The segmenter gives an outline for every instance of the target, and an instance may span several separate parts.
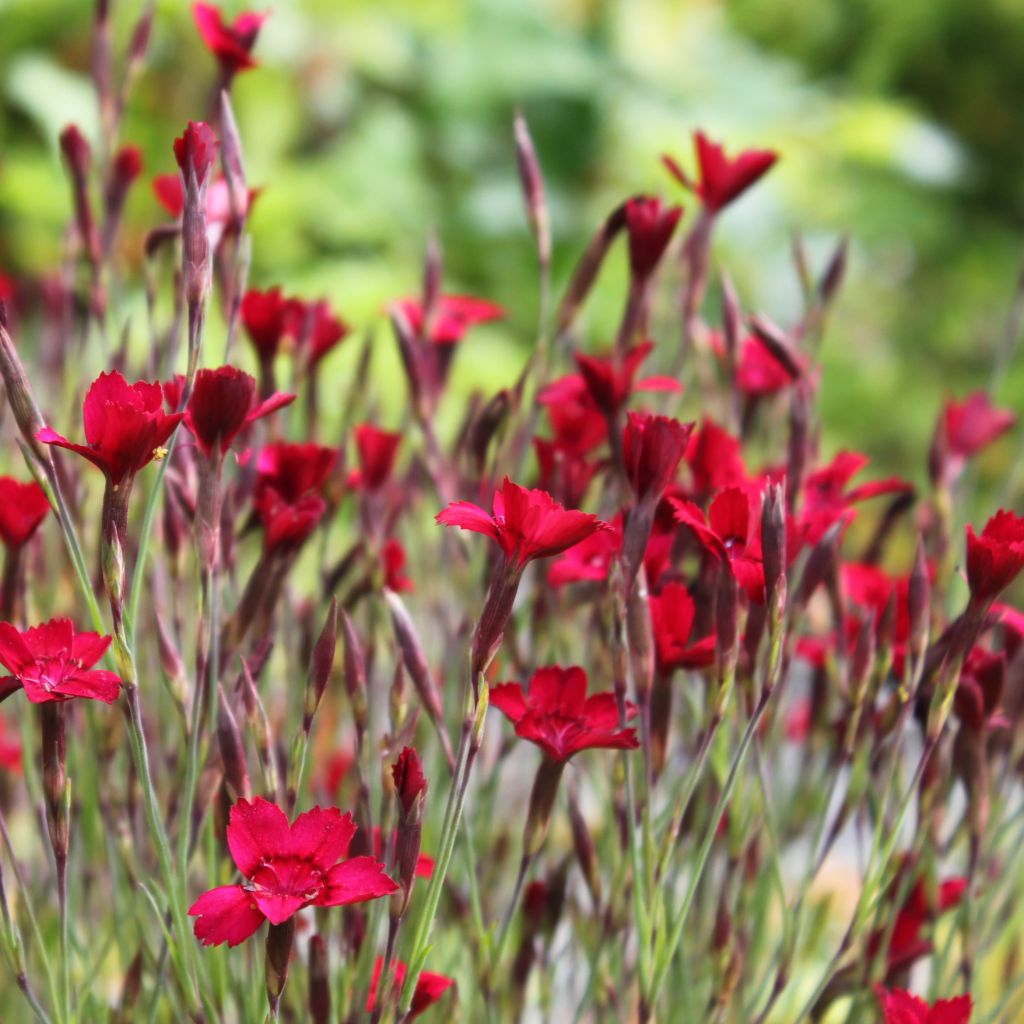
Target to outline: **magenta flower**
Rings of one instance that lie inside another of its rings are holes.
[[[0,701],[22,687],[31,703],[60,702],[79,697],[99,700],[109,704],[114,702],[120,694],[121,678],[113,672],[91,668],[103,656],[112,640],[93,632],[76,633],[70,618],[57,618],[21,632],[9,623],[0,622],[0,662],[12,675],[0,680]]]
[[[580,751],[593,748],[634,749],[638,747],[635,729],[621,728],[615,695],[608,692],[587,696],[587,675],[582,668],[552,666],[535,670],[525,691],[518,683],[503,683],[490,688],[490,703],[504,713],[514,725],[517,735],[538,745],[551,760],[558,763],[565,762]],[[636,714],[636,707],[629,704],[629,718]]]
[[[14,549],[22,547],[34,534],[50,511],[50,504],[43,489],[33,481],[21,482],[11,477],[3,476],[0,480],[0,541],[9,548]]]
[[[228,79],[238,72],[256,67],[257,63],[251,53],[262,25],[268,16],[266,13],[243,12],[231,24],[225,23],[221,9],[213,4],[198,2],[193,4],[193,14],[195,22],[204,43],[217,60]]]
[[[357,829],[350,814],[318,807],[299,815],[291,825],[281,808],[259,797],[250,802],[242,799],[231,808],[227,830],[227,841],[232,858],[246,882],[215,888],[202,895],[187,912],[196,918],[193,931],[203,946],[227,943],[233,947],[251,936],[266,919],[274,925],[283,923],[304,907],[349,905],[387,896],[398,890],[377,859],[367,856],[344,859]]]
[[[662,157],[663,162],[672,175],[685,187],[694,191],[711,213],[717,213],[753,184],[774,165],[778,158],[778,153],[768,150],[747,150],[732,158],[727,157],[722,146],[713,142],[700,130],[693,134],[699,173],[697,181],[693,181],[674,158],[666,155]]]

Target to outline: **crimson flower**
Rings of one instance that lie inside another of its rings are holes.
[[[226,453],[237,436],[257,420],[291,403],[296,398],[293,394],[275,393],[262,402],[257,401],[255,379],[248,374],[232,366],[225,366],[215,369],[203,369],[198,371],[191,396],[185,412],[184,424],[195,437],[200,448],[207,457],[212,456],[216,448],[222,454]],[[170,407],[178,407],[185,377],[179,375],[175,380],[164,383],[165,396]]]
[[[729,486],[741,485],[747,481],[747,473],[743,459],[740,441],[709,417],[705,419],[700,429],[692,437],[685,457],[691,473],[696,491],[702,496]]]
[[[680,461],[685,452],[694,428],[694,423],[683,424],[669,417],[630,412],[623,434],[623,455],[627,477],[637,501],[658,500],[674,478]]]
[[[587,697],[587,673],[579,666],[564,668],[553,666],[535,670],[525,691],[518,683],[503,683],[490,688],[490,703],[504,713],[514,725],[517,735],[538,745],[549,759],[557,763],[563,763],[582,750],[594,748],[635,749],[638,744],[634,728],[620,728],[618,707],[614,693],[606,692]],[[634,717],[637,709],[630,703],[628,717]]]
[[[6,547],[13,549],[20,548],[32,537],[50,511],[50,504],[43,489],[34,481],[24,482],[3,475],[0,479],[0,539]]]
[[[760,536],[760,498],[739,487],[729,487],[720,492],[711,503],[706,517],[699,507],[692,502],[672,497],[668,499],[679,523],[689,528],[695,535],[703,548],[718,561],[728,566],[739,584],[744,587],[752,600],[763,599],[764,581]]]
[[[84,400],[83,413],[86,444],[74,444],[48,426],[37,432],[37,440],[79,453],[103,471],[112,487],[116,489],[153,459],[162,456],[162,447],[183,417],[181,413],[167,414],[163,412],[163,397],[160,384],[141,381],[129,385],[117,370],[102,374],[93,382]]]
[[[205,198],[204,212],[208,241],[212,249],[216,248],[229,225],[233,223],[236,216],[243,217],[247,215],[258,194],[258,190],[249,190],[242,198],[245,208],[233,210],[231,195],[226,179],[218,174],[208,185]],[[154,177],[152,185],[156,198],[172,218],[178,219],[183,216],[185,201],[184,185],[180,175],[162,174]]]
[[[940,999],[930,1006],[922,999],[904,990],[896,989],[888,991],[879,984],[875,990],[884,1018],[884,1024],[969,1024],[973,1007],[971,996],[967,994],[949,999]]]
[[[711,213],[716,213],[736,198],[772,167],[778,158],[778,153],[768,150],[747,150],[732,158],[727,157],[722,146],[713,142],[701,131],[695,131],[694,142],[700,177],[696,182],[692,181],[674,158],[664,155],[662,159],[669,172],[685,187],[695,192]]]
[[[121,680],[114,672],[91,668],[104,654],[112,640],[93,632],[76,633],[70,618],[57,618],[21,632],[9,623],[0,622],[0,662],[12,675],[0,680],[0,701],[22,687],[31,703],[60,702],[79,697],[99,700],[109,704],[114,702],[120,694]]]
[[[850,506],[855,503],[888,494],[913,494],[913,485],[897,477],[891,477],[869,482],[847,489],[850,482],[870,461],[867,456],[857,452],[840,451],[828,465],[808,475],[804,485],[804,505],[801,516],[806,542],[815,545],[835,522],[849,523],[857,513]]]
[[[240,318],[248,336],[261,361],[273,359],[276,355],[289,323],[289,303],[278,286],[263,292],[251,289],[245,293],[240,305]]]
[[[471,327],[499,319],[505,316],[504,308],[495,303],[468,295],[451,294],[440,296],[437,300],[433,313],[429,340],[435,344],[450,345],[459,342]],[[422,301],[414,298],[398,300],[397,306],[415,334],[420,335],[424,329],[424,315]]]
[[[650,614],[657,652],[658,664],[663,671],[670,671],[677,668],[695,668],[708,666],[714,662],[716,638],[712,635],[693,642],[691,636],[696,608],[692,597],[684,584],[673,582],[665,585],[658,594],[652,594],[649,598]]]
[[[216,161],[219,148],[219,142],[213,130],[207,123],[189,121],[182,136],[174,140],[173,147],[176,160],[183,177],[187,181],[193,176],[198,186],[205,182]]]
[[[401,434],[383,430],[371,424],[361,424],[353,428],[360,467],[358,474],[349,481],[370,491],[376,491],[386,483],[391,475],[398,446],[401,440]]]
[[[286,330],[306,351],[308,364],[313,367],[348,336],[350,328],[344,321],[335,315],[327,301],[306,302],[300,299],[294,298],[287,301]]]
[[[741,342],[735,376],[736,386],[742,394],[755,398],[779,392],[792,385],[797,378],[792,369],[779,359],[763,341],[755,335],[750,335]],[[721,359],[726,354],[721,332],[712,332],[710,342],[716,353]]]
[[[544,406],[554,435],[553,442],[561,450],[571,455],[582,457],[598,446],[607,438],[608,426],[606,418],[594,404],[580,375],[569,375],[546,386],[538,395],[537,402]]]
[[[954,703],[954,709],[959,720],[970,731],[980,734],[989,729],[1008,724],[998,713],[1006,678],[1007,659],[1004,652],[992,653],[979,646],[975,646],[966,659],[959,678]]]
[[[946,444],[950,453],[964,460],[977,453],[1013,427],[1017,418],[1013,412],[995,408],[985,391],[976,391],[960,402],[951,400],[947,402],[943,414]]]
[[[256,67],[257,63],[251,54],[261,27],[268,13],[244,12],[230,24],[226,24],[221,10],[212,4],[198,2],[193,4],[193,15],[198,29],[205,44],[218,61],[225,75],[229,78],[238,72]]]
[[[621,517],[616,517],[605,530],[598,531],[568,549],[552,562],[548,572],[548,583],[555,588],[576,582],[607,580],[612,563],[621,550],[623,536]]]
[[[985,604],[990,602],[1009,586],[1024,567],[1024,519],[1007,510],[1000,510],[988,520],[980,536],[976,535],[972,526],[967,526],[967,573],[972,599],[979,604]]]
[[[262,448],[257,463],[257,478],[254,494],[254,505],[263,523],[265,531],[265,546],[267,550],[284,549],[297,550],[312,533],[326,510],[326,505],[320,493],[338,458],[338,450],[314,444],[294,444],[281,442]]]
[[[283,923],[304,907],[349,905],[387,896],[398,890],[377,859],[367,856],[344,859],[357,829],[350,815],[333,808],[316,807],[300,815],[290,825],[282,809],[258,796],[252,801],[240,800],[231,808],[227,829],[227,842],[232,858],[246,882],[214,888],[201,896],[187,912],[196,918],[194,926],[195,937],[204,945],[237,945],[252,935],[266,919],[274,925]]]
[[[410,1018],[415,1018],[439,1000],[455,983],[454,979],[440,974],[422,971],[418,977],[410,1008]],[[366,1008],[368,1014],[374,1010],[380,977],[383,966],[383,957],[377,957],[373,973]],[[397,989],[404,983],[407,967],[402,961],[393,960],[390,968],[394,978],[394,985]]]
[[[414,590],[415,586],[411,579],[404,574],[406,559],[405,551],[400,541],[395,538],[389,538],[381,548],[381,559],[384,571],[385,587],[395,593],[410,592]]]
[[[598,464],[555,440],[533,437],[533,444],[539,471],[538,481],[540,488],[549,492],[566,507],[579,508],[588,487],[598,468]],[[602,416],[602,434],[605,430],[604,420]]]
[[[544,491],[524,488],[505,477],[501,489],[496,491],[493,498],[493,515],[469,501],[455,501],[435,517],[438,523],[484,534],[497,542],[511,567],[519,572],[529,561],[558,554],[596,532],[608,528],[596,516],[576,510],[567,510]]]
[[[585,386],[596,406],[609,417],[614,416],[626,403],[634,390],[682,392],[682,386],[672,378],[664,376],[651,377],[637,382],[635,378],[642,363],[654,347],[652,342],[645,341],[627,350],[620,360],[615,356],[598,357],[575,353],[575,361]]]
[[[641,281],[649,277],[661,259],[683,212],[682,206],[664,207],[659,197],[637,196],[628,200],[625,209],[626,227],[628,238],[630,266],[634,278]]]
[[[23,750],[19,735],[16,730],[12,729],[5,718],[0,717],[0,768],[18,774],[22,774],[23,768]]]

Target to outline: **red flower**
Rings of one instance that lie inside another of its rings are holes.
[[[710,212],[716,213],[747,189],[772,167],[778,157],[777,152],[766,150],[748,150],[731,159],[727,157],[722,146],[711,141],[699,130],[693,134],[699,170],[699,181],[693,182],[672,157],[666,155],[661,158],[670,173],[682,184],[696,193]]]
[[[750,335],[741,342],[735,381],[740,392],[752,398],[764,396],[781,391],[793,384],[797,378],[792,369],[780,360],[762,340],[755,335]],[[718,358],[724,358],[725,348],[721,333],[716,331],[711,333],[710,342]]]
[[[705,419],[699,431],[692,437],[685,457],[692,474],[696,491],[702,496],[725,487],[746,483],[747,474],[743,459],[740,441],[709,417]]]
[[[589,461],[583,456],[555,441],[536,437],[532,439],[539,470],[538,484],[568,508],[578,508],[598,467],[596,462]],[[602,433],[605,432],[603,416],[601,417]]]
[[[204,945],[228,944],[233,947],[251,936],[266,919],[275,925],[283,923],[304,907],[350,905],[386,896],[398,890],[377,859],[366,856],[344,860],[356,829],[351,815],[318,807],[299,815],[290,826],[282,809],[258,796],[252,801],[241,800],[231,808],[227,829],[228,848],[239,871],[247,879],[246,883],[218,887],[202,895],[187,912],[197,918],[194,925],[195,937]]]
[[[989,519],[980,536],[976,536],[972,526],[967,526],[967,576],[973,600],[980,604],[989,603],[1011,584],[1024,566],[1024,519],[1009,511],[1001,510]]]
[[[665,208],[658,197],[638,196],[627,201],[625,212],[631,272],[637,280],[643,280],[650,276],[665,252],[683,211],[681,206]]]
[[[266,13],[244,12],[230,25],[225,24],[221,10],[215,5],[198,2],[193,4],[193,13],[196,24],[204,43],[219,62],[225,75],[229,77],[240,71],[256,67],[257,63],[251,54],[261,27],[268,16]]]
[[[965,460],[975,454],[1012,428],[1017,418],[1011,411],[997,409],[991,404],[988,394],[983,391],[976,391],[960,402],[948,401],[943,414],[946,444],[950,454]]]
[[[596,357],[575,353],[575,360],[586,389],[596,406],[609,417],[614,416],[626,403],[634,390],[682,392],[682,386],[671,377],[657,376],[634,382],[641,364],[654,347],[652,342],[645,341],[627,350],[620,361],[616,356]]]
[[[226,179],[222,176],[216,176],[207,187],[204,210],[208,240],[212,249],[217,247],[226,229],[235,219],[236,215],[243,217],[248,214],[258,194],[258,190],[249,190],[243,198],[243,208],[233,210],[231,195]],[[183,216],[185,197],[183,181],[180,175],[165,174],[154,177],[152,185],[156,198],[172,218],[179,219]]]
[[[566,510],[545,491],[523,488],[506,477],[500,489],[493,496],[493,515],[469,501],[455,501],[436,516],[436,521],[445,526],[453,526],[487,535],[497,542],[514,570],[521,570],[529,561],[558,554],[594,533],[608,528],[593,515],[574,510]]]
[[[129,385],[116,370],[100,375],[91,385],[83,404],[83,414],[86,444],[74,444],[47,426],[37,433],[37,439],[78,453],[102,470],[115,489],[161,453],[161,449],[184,415],[179,413],[164,414],[161,385],[142,381]]]
[[[608,524],[608,529],[596,532],[567,550],[551,563],[548,573],[548,583],[555,588],[574,582],[607,580],[612,563],[622,548],[622,529],[621,516],[614,521]]]
[[[253,289],[246,292],[240,305],[240,318],[249,338],[261,361],[275,358],[288,326],[289,304],[278,287],[262,292]]]
[[[18,774],[22,774],[23,768],[22,760],[23,750],[19,735],[16,731],[12,729],[5,718],[0,717],[0,768]]]
[[[186,181],[194,176],[197,185],[203,185],[216,161],[219,148],[219,142],[213,130],[207,123],[189,121],[183,135],[174,141],[173,147],[176,160],[183,177]]]
[[[353,428],[360,466],[358,476],[351,482],[371,491],[377,490],[387,482],[391,475],[398,446],[401,440],[401,433],[384,431],[371,424],[361,424]]]
[[[623,434],[623,455],[627,477],[637,501],[658,500],[674,478],[680,461],[685,452],[694,427],[693,423],[683,424],[673,418],[630,412]]]
[[[700,508],[692,502],[673,498],[668,499],[674,510],[677,521],[692,530],[703,548],[717,560],[727,565],[752,600],[763,600],[764,581],[760,537],[760,497],[755,498],[741,487],[729,487],[720,492],[711,503],[706,519]]]
[[[607,419],[594,404],[580,375],[568,375],[546,386],[538,395],[537,402],[544,405],[554,434],[554,443],[562,450],[574,456],[584,456],[603,442],[608,434]]]
[[[43,489],[33,481],[22,483],[11,477],[3,476],[0,480],[0,540],[9,548],[19,548],[29,540],[39,527],[50,511],[50,504]]]
[[[31,703],[44,703],[82,697],[113,703],[120,694],[121,680],[113,671],[91,669],[109,647],[111,639],[92,632],[76,633],[70,619],[58,618],[21,632],[7,622],[0,622],[0,662],[12,675],[0,681],[0,701],[22,686]]]
[[[564,762],[580,751],[593,748],[634,749],[638,747],[635,729],[620,729],[618,707],[611,691],[587,697],[587,675],[583,669],[576,666],[564,669],[553,666],[536,670],[530,680],[527,692],[517,683],[498,684],[490,690],[490,703],[504,713],[515,726],[516,734],[538,745],[553,762]],[[629,718],[635,715],[636,707],[629,705]]]
[[[884,1016],[884,1024],[969,1024],[973,1007],[971,996],[967,994],[950,999],[939,1000],[930,1006],[923,1000],[904,990],[896,989],[887,992],[880,984],[874,989]]]
[[[888,494],[905,494],[913,492],[913,485],[899,478],[891,477],[862,484],[847,490],[849,483],[871,460],[859,452],[840,451],[830,464],[808,475],[804,485],[805,504],[801,514],[804,539],[808,544],[816,544],[833,524],[842,521],[845,525],[852,521],[856,513],[850,506],[857,502]]]
[[[496,303],[466,295],[441,295],[436,302],[429,340],[435,344],[448,345],[459,342],[471,327],[505,317],[505,309]],[[417,299],[409,298],[397,301],[397,305],[414,333],[420,335],[424,328],[423,303]]]
[[[410,1008],[410,1017],[415,1018],[440,999],[455,983],[454,979],[440,974],[423,971],[419,975]],[[376,961],[365,1011],[370,1014],[374,1009],[380,976],[383,966],[383,957],[378,957]],[[407,969],[405,963],[393,959],[391,968],[394,978],[394,985],[397,989],[403,984]]]
[[[200,448],[209,458],[217,447],[222,454],[226,453],[237,436],[255,421],[291,403],[295,398],[294,394],[276,393],[260,403],[256,398],[256,382],[250,375],[232,366],[224,366],[216,369],[203,369],[198,371],[188,406],[185,413],[184,424],[195,437]],[[175,380],[164,384],[165,396],[170,406],[177,407],[185,378],[179,375]]]
[[[384,580],[386,588],[396,593],[410,592],[415,589],[413,582],[404,573],[406,557],[402,544],[395,538],[389,538],[384,544],[381,551],[381,558],[384,570]]]
[[[254,494],[254,506],[264,526],[266,551],[278,549],[297,550],[313,532],[326,510],[326,504],[319,493],[337,460],[337,450],[313,444],[291,444],[282,442],[265,447],[260,453],[257,465],[258,476]]]
[[[426,792],[428,784],[423,771],[422,761],[414,748],[408,746],[403,748],[396,762],[392,767],[392,776],[396,796],[405,814],[409,814],[416,800]]]
[[[287,301],[286,331],[307,350],[308,365],[315,365],[347,337],[350,330],[347,324],[333,313],[328,302],[324,300],[308,303],[302,300],[293,298]]]
[[[663,671],[679,668],[695,668],[708,666],[714,662],[716,638],[712,635],[691,643],[691,632],[696,610],[694,601],[683,583],[667,583],[658,594],[652,594],[649,599],[651,619],[657,651],[658,662]]]

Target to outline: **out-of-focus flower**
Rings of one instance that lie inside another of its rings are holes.
[[[32,537],[50,511],[49,502],[43,489],[34,481],[22,482],[4,475],[0,480],[0,540],[9,549],[18,549]]]
[[[649,604],[659,666],[664,671],[680,668],[695,668],[708,666],[714,662],[716,639],[714,634],[692,642],[691,633],[696,613],[694,600],[683,583],[667,583],[659,593],[650,595]]]
[[[184,425],[194,436],[201,450],[209,457],[218,447],[222,455],[226,453],[238,435],[258,419],[268,415],[292,402],[295,398],[294,394],[276,393],[260,403],[257,399],[255,378],[231,365],[214,369],[203,369],[198,371],[191,396],[185,412]],[[175,409],[179,403],[184,380],[180,374],[175,380],[164,383],[164,391],[168,404]]]
[[[418,977],[410,1008],[410,1017],[415,1018],[441,999],[444,994],[455,984],[455,979],[439,974],[422,971]],[[375,964],[366,1006],[366,1013],[372,1013],[376,1004],[377,993],[384,961],[382,957],[378,957]],[[407,969],[403,961],[393,960],[391,966],[394,987],[399,987],[403,984]]]
[[[761,552],[760,529],[760,498],[753,495],[745,488],[729,487],[720,492],[710,504],[707,517],[694,502],[668,498],[678,522],[693,532],[706,552],[730,568],[739,583],[753,600],[761,600],[764,589],[764,575]]]
[[[265,529],[265,546],[268,551],[279,549],[297,550],[313,532],[326,510],[326,504],[320,493],[338,458],[338,450],[314,444],[293,444],[281,442],[265,447],[260,453],[257,464],[257,478],[253,502]]]
[[[619,553],[622,543],[622,528],[621,517],[617,517],[609,525],[607,530],[598,531],[568,549],[552,562],[548,574],[548,581],[551,586],[558,587],[575,582],[607,580],[612,563]]]
[[[207,179],[216,161],[219,150],[219,142],[212,128],[207,123],[189,121],[181,137],[175,139],[173,146],[175,157],[186,183],[192,177],[200,187]]]
[[[12,728],[6,718],[0,716],[0,768],[16,774],[22,774],[23,768],[22,760],[23,750],[21,741],[17,731]]]
[[[637,381],[636,377],[643,362],[653,349],[653,342],[645,341],[627,350],[620,361],[615,355],[599,357],[576,353],[575,360],[584,385],[595,405],[608,417],[614,417],[626,404],[634,390],[682,392],[682,385],[673,378],[665,376],[654,376]],[[554,397],[549,394],[548,402]]]
[[[623,434],[623,456],[626,473],[635,498],[639,502],[659,499],[674,477],[680,461],[685,452],[694,427],[693,423],[683,424],[673,418],[630,412]]]
[[[1012,428],[1018,419],[1012,411],[995,408],[986,391],[976,391],[959,402],[950,399],[942,410],[931,455],[933,475],[940,475],[948,484],[955,480],[968,460]]]
[[[381,560],[384,572],[385,587],[395,593],[410,592],[416,588],[410,578],[405,575],[406,556],[404,548],[396,538],[389,538],[381,548]]]
[[[1000,510],[988,520],[980,536],[976,535],[972,526],[967,525],[967,576],[973,600],[980,605],[988,604],[1010,585],[1024,567],[1024,519],[1007,510]]]
[[[268,18],[268,13],[242,12],[231,25],[225,22],[220,8],[212,4],[197,2],[192,7],[195,22],[203,41],[219,63],[226,77],[230,78],[238,72],[256,67],[257,63],[251,54],[263,23]]]
[[[115,489],[155,458],[161,456],[162,447],[183,417],[181,413],[166,414],[163,410],[163,396],[160,384],[141,381],[129,385],[116,370],[101,374],[91,385],[83,404],[83,417],[87,444],[74,444],[48,426],[37,433],[37,440],[76,452],[97,466]]]
[[[358,486],[370,491],[377,491],[390,479],[398,447],[401,441],[401,434],[387,431],[370,424],[359,424],[354,429],[354,434],[359,463],[359,470],[350,475],[349,482],[352,486]]]
[[[890,991],[879,985],[875,989],[879,1004],[884,1016],[884,1024],[969,1024],[973,1007],[971,996],[967,994],[948,999],[941,999],[930,1005],[920,998],[904,990],[894,989]]]
[[[293,297],[286,302],[286,332],[302,347],[308,366],[315,366],[349,335],[350,327],[334,313],[329,303],[324,299],[308,302]]]
[[[298,816],[291,825],[281,808],[259,797],[250,802],[242,799],[232,807],[227,828],[227,842],[232,858],[247,882],[215,888],[202,895],[187,912],[196,918],[193,931],[202,945],[237,945],[252,935],[266,919],[275,925],[283,923],[304,907],[350,905],[386,896],[398,890],[377,859],[365,856],[345,859],[356,828],[351,815],[334,808],[315,808]]]
[[[240,305],[240,319],[260,361],[272,360],[277,354],[288,327],[289,317],[289,305],[278,286],[265,291],[251,289],[245,293]]]
[[[517,735],[538,745],[553,762],[564,762],[580,751],[593,748],[634,749],[638,746],[635,729],[620,727],[616,697],[610,692],[587,696],[587,674],[578,666],[564,668],[553,666],[535,670],[525,691],[518,683],[500,683],[490,690],[490,703],[504,713],[514,725]],[[636,708],[630,704],[630,717],[636,714]]]
[[[12,675],[0,680],[0,701],[22,687],[31,703],[58,702],[80,697],[113,703],[120,694],[121,680],[114,672],[91,668],[103,656],[112,639],[92,632],[76,633],[70,618],[57,618],[20,632],[9,623],[0,622],[0,662]]]
[[[710,418],[706,418],[699,429],[691,438],[685,458],[692,474],[696,493],[706,495],[726,487],[739,485],[747,482],[747,474],[742,455],[742,448],[739,440]]]
[[[510,567],[519,572],[531,560],[556,555],[594,533],[608,528],[596,516],[575,510],[566,510],[545,491],[521,487],[506,477],[493,498],[493,513],[489,513],[473,503],[466,501],[453,502],[435,517],[438,523],[480,533],[490,537],[500,546]]]
[[[505,314],[504,308],[493,302],[467,295],[452,294],[439,296],[433,313],[428,340],[438,345],[450,345],[461,341],[471,327],[503,318]],[[418,299],[408,298],[397,301],[397,305],[415,334],[421,335],[424,329],[424,314],[422,302]]]
[[[625,212],[629,249],[630,268],[635,279],[642,281],[649,277],[663,256],[683,212],[681,206],[665,207],[659,197],[637,196],[627,201]]]
[[[717,213],[753,184],[774,165],[778,158],[778,153],[768,150],[746,150],[731,158],[726,156],[723,146],[710,140],[702,131],[696,131],[693,135],[699,176],[694,182],[674,158],[666,155],[661,158],[669,171],[684,187],[693,191],[711,213]]]

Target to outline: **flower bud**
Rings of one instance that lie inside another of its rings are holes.
[[[95,265],[99,259],[99,241],[88,193],[88,177],[91,161],[91,150],[89,144],[76,125],[70,125],[60,135],[60,146],[66,160],[71,177],[76,220],[81,243],[90,262]]]
[[[517,111],[514,121],[514,131],[517,162],[529,225],[537,246],[539,262],[543,271],[550,265],[551,253],[551,239],[550,220],[542,173],[526,120],[521,111]]]
[[[522,840],[524,858],[531,858],[539,851],[545,838],[565,763],[544,757],[538,769],[531,792],[526,823]]]
[[[287,980],[295,930],[295,916],[279,924],[270,924],[267,936],[265,955],[265,975],[267,996],[272,1016],[277,1016],[281,996]]]
[[[318,933],[312,936],[309,943],[309,994],[308,1005],[311,1021],[315,1024],[327,1024],[331,1019],[331,1001],[327,942],[322,935]]]
[[[344,683],[351,704],[357,730],[364,733],[367,723],[367,704],[366,700],[367,682],[365,659],[361,643],[355,628],[346,612],[342,610],[342,626],[345,644],[344,657]]]
[[[47,466],[52,463],[48,448],[37,441],[37,435],[45,425],[23,365],[7,328],[6,307],[0,300],[0,369],[7,401],[26,445],[39,462]]]
[[[332,600],[324,626],[314,646],[307,678],[303,728],[308,735],[313,719],[321,701],[332,672],[336,648],[338,621],[338,604],[336,596]]]
[[[384,596],[390,612],[393,627],[402,655],[403,662],[411,677],[415,688],[426,712],[436,722],[440,722],[443,717],[441,701],[436,682],[430,669],[418,634],[405,606],[398,595],[385,587]]]
[[[218,686],[218,704],[217,735],[224,772],[224,779],[233,802],[243,798],[247,799],[251,796],[250,784],[243,741],[235,717],[227,700],[222,687]]]
[[[919,537],[908,588],[909,648],[915,661],[919,661],[923,657],[928,643],[930,620],[931,586],[923,538]]]
[[[392,778],[399,807],[399,813],[395,844],[395,860],[401,892],[392,897],[392,917],[400,917],[407,908],[415,878],[420,851],[424,802],[428,785],[419,756],[413,747],[405,747],[392,768]]]

